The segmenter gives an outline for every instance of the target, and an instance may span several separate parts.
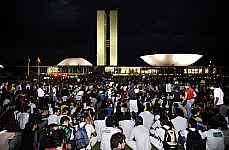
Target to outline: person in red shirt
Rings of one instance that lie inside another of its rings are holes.
[[[189,83],[186,83],[185,88],[185,98],[184,98],[186,102],[186,103],[185,107],[187,111],[187,115],[188,119],[191,118],[192,114],[191,111],[192,105],[194,102],[196,96],[197,96],[195,91],[194,90],[190,85]]]

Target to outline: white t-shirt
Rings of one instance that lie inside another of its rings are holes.
[[[136,112],[137,114],[138,110],[137,100],[130,100],[129,103],[130,109],[129,107],[131,113],[133,111]]]
[[[52,89],[53,96],[56,96],[56,88],[54,86]]]
[[[71,131],[71,135],[70,140],[74,140],[74,130],[77,131],[78,127],[78,125],[74,125],[76,126],[73,126],[70,128],[72,132]]]
[[[30,85],[28,83],[26,86],[27,87],[25,88],[30,90]]]
[[[218,129],[210,129],[207,131],[203,132],[203,138],[207,138],[206,145],[206,149],[209,150],[224,150],[224,135],[222,131]]]
[[[44,97],[45,93],[43,90],[44,89],[38,88],[37,93],[38,93],[38,97],[41,97],[39,98]]]
[[[97,139],[100,143],[102,136],[102,130],[106,127],[105,120],[95,120],[94,122],[95,128],[97,135]]]
[[[142,125],[141,125],[134,127],[134,128],[131,132],[130,136],[130,140],[131,140],[135,139],[136,141],[136,150],[151,150],[151,146],[149,133],[149,129],[148,129],[144,126]]]
[[[8,98],[3,101],[3,106],[4,106],[10,103],[10,100]]]
[[[216,100],[215,99],[218,98],[219,99],[216,105],[220,105],[224,104],[223,98],[224,96],[224,94],[221,88],[215,88],[214,90],[214,105]]]
[[[161,127],[161,124],[159,118],[160,120],[160,115],[155,115],[154,121],[155,121],[152,126],[152,129],[155,129]]]
[[[170,121],[172,122],[172,123],[176,131],[176,135],[178,138],[178,132],[181,130],[185,130],[188,126],[188,124],[187,119],[180,116],[178,116]]]
[[[165,126],[157,128],[153,131],[155,132],[150,132],[154,135],[150,137],[151,142],[157,149],[162,150],[164,149],[163,142],[165,138],[165,136],[166,130],[171,136],[171,140],[170,144],[175,144],[175,143],[171,141],[176,141],[176,139],[175,134],[173,137],[173,133],[176,134],[173,132],[169,133],[169,131],[167,131],[171,128],[167,125],[163,125]],[[173,131],[175,130],[173,129],[172,129]]]
[[[102,150],[111,150],[110,143],[111,136],[116,133],[121,132],[121,130],[117,128],[111,127],[105,127],[102,131],[102,136],[100,148]]]
[[[134,91],[135,93],[139,93],[139,89],[137,88],[135,88]]]
[[[60,116],[58,116],[54,114],[53,114],[49,116],[48,119],[48,125],[53,124],[53,123],[56,124],[60,124]]]
[[[79,96],[83,96],[84,92],[85,91],[80,91],[76,94]]]
[[[149,129],[151,129],[149,128],[153,125],[154,121],[154,115],[148,111],[143,111],[145,112],[142,112],[138,115],[141,116],[143,119],[143,125]]]
[[[112,93],[111,89],[108,89],[107,93],[108,91],[108,98],[111,99]]]
[[[123,120],[119,121],[119,126],[123,129],[123,133],[128,140],[130,136],[130,134],[131,132],[134,127],[135,123],[133,120]]]
[[[166,92],[172,92],[172,86],[169,82],[167,85],[166,83]]]
[[[26,124],[29,120],[29,113],[23,112],[25,113],[22,113],[18,116],[20,129],[24,129]]]
[[[164,148],[163,149],[163,144],[162,140],[164,140],[165,130],[160,127],[158,127],[152,130],[150,130],[150,131],[153,136],[150,136],[150,141],[154,146],[155,147],[159,150],[163,150]]]
[[[30,109],[31,113],[34,113],[34,108],[36,108],[36,105],[33,103],[31,103],[27,105],[31,108]]]
[[[22,89],[22,88],[21,84],[20,84],[16,86],[16,90],[19,91],[23,90]]]

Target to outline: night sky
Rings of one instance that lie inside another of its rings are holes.
[[[3,28],[3,32],[4,40],[1,41],[1,60],[11,65],[26,65],[26,58],[30,57],[31,63],[35,63],[38,55],[41,59],[43,65],[54,65],[63,59],[69,57],[81,57],[85,58],[96,65],[96,9],[119,9],[118,28],[118,47],[119,65],[147,65],[138,57],[145,54],[166,53],[198,53],[206,56],[198,63],[202,64],[207,63],[210,58],[216,65],[226,65],[225,61],[226,57],[223,53],[226,48],[218,48],[216,45],[216,0],[211,1],[207,0],[195,1],[197,0],[187,0],[183,1],[177,0],[143,0],[139,1],[121,0],[16,0],[16,7],[11,7],[8,11],[4,12],[4,16],[2,19],[7,29]],[[16,11],[16,18],[14,12]]]

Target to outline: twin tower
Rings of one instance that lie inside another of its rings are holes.
[[[118,55],[117,50],[118,46],[118,36],[117,31],[118,25],[117,27],[118,21],[118,11],[116,10],[97,10],[97,66],[117,66],[118,60]]]

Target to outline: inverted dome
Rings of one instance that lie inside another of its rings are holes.
[[[65,59],[58,64],[56,65],[59,66],[92,66],[92,64],[88,61],[82,58],[68,58],[66,59]]]
[[[156,54],[152,55],[146,55],[139,57],[148,64],[152,66],[187,66],[192,64],[199,60],[203,55],[195,54]]]

